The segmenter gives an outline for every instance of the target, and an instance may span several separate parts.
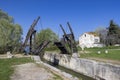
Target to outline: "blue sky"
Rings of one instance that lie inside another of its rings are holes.
[[[41,18],[36,27],[37,31],[42,30],[40,29],[50,28],[57,34],[60,36],[63,34],[59,26],[59,24],[62,24],[65,30],[69,33],[68,31],[69,31],[66,23],[67,23],[68,20],[70,23],[76,38],[78,41],[79,36],[83,33],[86,32],[93,31],[98,27],[107,27],[109,26],[109,22],[111,19],[115,20],[113,21],[119,25],[120,25],[120,0],[0,0],[0,8],[14,18],[15,22],[21,25],[23,29],[23,36],[26,36],[26,34],[28,30],[34,19],[36,19],[39,15]]]

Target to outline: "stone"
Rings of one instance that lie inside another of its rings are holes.
[[[106,55],[108,52],[108,50],[105,50]]]
[[[73,57],[77,58],[80,57],[78,53],[73,53],[72,56]]]
[[[40,56],[32,56],[31,58],[36,62],[40,62],[41,61]]]
[[[7,53],[7,58],[13,58],[13,56],[10,52],[9,50]]]
[[[101,54],[101,51],[96,52],[99,54]]]

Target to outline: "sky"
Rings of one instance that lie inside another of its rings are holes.
[[[12,16],[14,19],[15,23],[16,23],[21,25],[23,29],[23,37],[25,37],[30,27],[30,26],[34,20],[35,19],[39,16],[40,16],[40,19],[36,27],[35,28],[37,31],[38,32],[43,29],[49,28],[52,29],[60,38],[63,33],[59,25],[60,23],[63,26],[67,33],[69,33],[69,30],[67,26],[67,22],[69,22],[73,30],[76,40],[78,40],[80,35],[86,32],[89,32],[94,31],[99,27],[103,27],[105,28],[109,26],[109,24],[110,20],[114,20],[115,23],[119,25],[120,25],[120,0],[0,0],[0,9],[1,9],[9,14],[8,15]]]

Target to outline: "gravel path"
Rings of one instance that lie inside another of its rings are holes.
[[[54,75],[50,72],[49,73],[46,69],[45,71],[45,68],[41,67],[34,63],[26,63],[28,64],[24,64],[15,66],[15,71],[13,75],[11,76],[11,80],[55,80],[53,79]]]

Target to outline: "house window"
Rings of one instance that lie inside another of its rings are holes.
[[[96,42],[93,43],[98,43],[99,40],[97,39],[93,40]]]
[[[86,33],[85,36],[86,38]]]

